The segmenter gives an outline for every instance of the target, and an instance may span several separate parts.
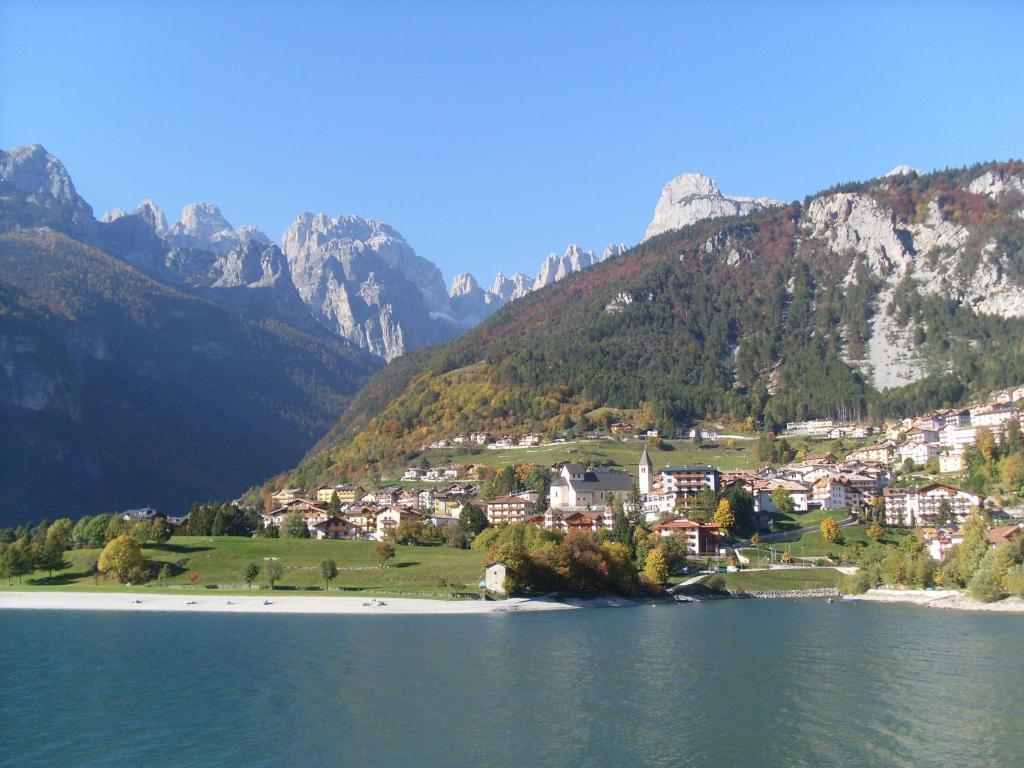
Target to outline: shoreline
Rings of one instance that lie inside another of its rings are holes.
[[[0,591],[0,610],[123,611],[140,613],[171,612],[248,614],[407,615],[440,615],[506,613],[571,610],[587,607],[615,607],[632,603],[607,599],[558,601],[548,598],[511,598],[496,601],[470,600],[461,601],[408,598],[375,598],[336,596],[283,596],[269,595],[247,596],[198,596],[124,592],[115,593],[38,591],[26,592]]]
[[[945,610],[1024,613],[1024,598],[1008,597],[998,601],[987,603],[976,600],[963,592],[955,590],[930,590],[910,589],[904,590],[877,588],[872,589],[861,595],[852,596],[855,600],[880,603],[907,603],[926,608]]]

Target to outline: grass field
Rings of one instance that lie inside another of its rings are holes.
[[[779,556],[787,551],[794,557],[832,557],[841,558],[844,553],[855,559],[859,551],[868,546],[871,542],[866,533],[867,527],[861,524],[841,528],[842,539],[840,543],[831,543],[825,541],[819,530],[805,534],[797,541],[788,543],[762,544],[757,549],[764,554],[772,547]],[[883,543],[896,544],[908,533],[904,530],[887,528],[882,540]],[[755,563],[762,559],[748,548],[744,548],[742,553]]]
[[[843,576],[841,572],[833,568],[824,568],[794,569],[779,569],[760,571],[752,571],[722,574],[728,589],[739,589],[750,591],[818,589],[838,586]]]
[[[173,574],[162,585],[157,581],[150,582],[145,588],[194,593],[196,589],[216,588],[245,591],[243,572],[248,563],[256,562],[262,569],[256,583],[266,589],[266,565],[276,558],[284,567],[284,576],[278,584],[277,590],[314,589],[322,584],[318,565],[325,559],[335,559],[340,573],[331,586],[331,593],[338,594],[339,587],[344,593],[388,596],[445,597],[455,592],[478,592],[477,584],[482,575],[482,555],[479,551],[439,547],[396,546],[397,554],[383,569],[371,553],[373,542],[229,537],[174,537],[166,544],[145,547],[143,553],[157,572],[165,563]],[[128,588],[101,576],[96,584],[90,568],[99,556],[99,549],[72,550],[66,557],[72,566],[48,579],[43,571],[24,578],[19,588],[105,590],[123,590]],[[194,584],[188,579],[191,573],[198,574]]]
[[[775,516],[774,522],[779,531],[786,531],[819,525],[823,519],[832,518],[838,522],[849,517],[849,512],[845,510],[834,510],[814,509],[807,512],[787,515],[780,513]]]
[[[476,449],[471,451],[460,448],[434,449],[425,454],[432,466],[441,466],[454,463],[478,463],[494,469],[511,464],[532,463],[549,466],[561,461],[571,461],[587,464],[616,466],[637,475],[637,466],[645,444],[641,441],[631,440],[625,442],[612,440],[592,441],[580,440],[536,447],[499,450]],[[681,441],[664,441],[671,450],[648,448],[655,469],[669,465],[694,464],[710,464],[725,470],[756,467],[753,452],[754,440],[735,440],[733,449],[727,448],[724,439],[721,444],[696,446],[691,440]],[[400,478],[400,472],[385,480]]]

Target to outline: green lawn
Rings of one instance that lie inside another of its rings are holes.
[[[833,587],[838,587],[843,574],[835,568],[821,568],[797,569],[779,569],[760,571],[751,571],[723,574],[727,589],[739,589],[750,591],[817,589]]]
[[[580,440],[544,446],[498,450],[451,448],[429,450],[425,455],[432,466],[441,466],[453,463],[479,463],[494,469],[511,464],[533,463],[548,467],[562,460],[597,465],[608,463],[637,475],[637,467],[644,445],[643,441],[584,441]],[[754,440],[735,440],[735,448],[726,448],[727,441],[723,440],[721,444],[696,446],[692,441],[665,441],[673,450],[648,448],[655,469],[669,465],[698,464],[711,464],[724,470],[752,468],[757,465],[753,458]],[[397,480],[401,472],[383,478],[384,483]]]
[[[245,589],[243,570],[253,561],[262,567],[257,583],[265,588],[266,565],[275,557],[284,567],[284,576],[278,584],[278,590],[314,588],[320,585],[319,563],[326,559],[334,559],[340,573],[332,583],[331,593],[338,594],[338,589],[355,594],[436,597],[450,596],[452,592],[478,592],[477,584],[482,575],[482,554],[478,551],[439,547],[396,546],[397,555],[382,569],[371,553],[373,542],[227,537],[174,537],[166,545],[150,545],[142,551],[157,572],[166,563],[174,574],[162,585],[155,581],[145,586],[152,589],[193,591],[215,586],[219,589]],[[42,571],[25,578],[21,586],[14,580],[13,587],[47,589],[121,590],[127,588],[101,576],[97,585],[89,570],[98,557],[99,550],[72,550],[66,557],[72,566],[48,579]],[[199,574],[194,584],[188,579],[191,573]],[[446,586],[438,586],[441,579],[447,582]]]
[[[771,548],[775,549],[778,554],[788,551],[793,557],[832,557],[840,558],[844,553],[848,553],[851,559],[856,559],[857,553],[872,542],[866,535],[867,526],[861,524],[841,528],[842,539],[840,543],[831,543],[825,541],[820,531],[814,531],[804,534],[799,540],[792,542],[759,545],[758,549],[764,552]],[[896,544],[906,535],[906,530],[887,528],[882,540],[883,543]],[[742,553],[754,561],[758,556],[745,548]]]
[[[806,527],[819,525],[823,519],[830,518],[840,521],[849,517],[849,510],[833,510],[813,509],[807,512],[801,513],[795,512],[788,516],[781,513],[775,516],[775,524],[779,531],[795,530]]]

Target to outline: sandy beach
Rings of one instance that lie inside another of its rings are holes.
[[[0,609],[67,610],[161,612],[296,614],[359,614],[374,615],[429,614],[470,614],[570,610],[580,607],[626,605],[630,601],[557,601],[549,599],[512,598],[499,601],[466,600],[462,601],[397,598],[381,598],[318,596],[224,596],[139,593],[67,592],[28,592],[4,591],[0,594]]]
[[[972,598],[964,592],[953,590],[918,590],[872,589],[862,595],[857,596],[857,599],[872,602],[899,603],[910,603],[924,607],[951,610],[966,610],[1000,612],[1024,612],[1024,599],[1013,597],[990,603],[985,603]]]

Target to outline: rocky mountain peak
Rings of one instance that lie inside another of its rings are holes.
[[[781,202],[768,198],[756,198],[732,196],[721,193],[713,179],[698,173],[684,173],[669,181],[663,189],[655,209],[654,216],[644,235],[645,240],[663,232],[684,227],[705,219],[748,214],[766,207],[780,206]]]
[[[60,160],[46,151],[43,146],[36,144],[14,148],[9,151],[0,150],[0,183],[8,184],[20,193],[26,205],[33,207],[37,214],[33,218],[40,224],[47,225],[91,242],[94,238],[96,225],[91,206],[78,195],[70,176]]]
[[[47,152],[41,145],[17,147],[7,152],[0,150],[0,180],[8,183],[17,189],[38,200],[62,204],[84,203],[78,195],[69,174],[59,159]]]
[[[101,221],[108,224],[130,215],[137,216],[147,223],[156,235],[162,238],[168,233],[168,226],[164,214],[152,200],[145,199],[130,213],[120,208],[116,208],[103,214]]]
[[[709,177],[700,173],[690,172],[681,174],[670,181],[665,187],[665,191],[669,191],[674,200],[681,200],[689,197],[700,196],[698,197],[716,196],[721,194],[715,181]]]
[[[605,247],[600,260],[604,261],[608,259],[622,254],[629,248],[623,243],[617,243],[615,244],[610,244]]]
[[[419,256],[397,231],[386,224],[352,215],[331,216],[327,213],[300,213],[282,237],[282,249],[287,259],[295,287],[315,318],[338,334],[388,360],[403,354],[407,349],[451,338],[457,325],[441,272],[435,264]]]
[[[154,231],[158,236],[162,237],[166,235],[168,230],[168,226],[167,221],[163,213],[155,203],[149,199],[144,199],[135,210],[135,214],[147,221],[153,227]]]
[[[185,205],[180,220],[167,230],[165,238],[171,246],[182,248],[191,248],[211,251],[222,255],[228,252],[241,242],[251,240],[267,246],[271,241],[255,225],[247,225],[235,230],[216,204],[202,202]]]
[[[500,270],[491,286],[490,292],[505,302],[520,298],[531,292],[534,281],[534,278],[521,272],[516,273],[507,278]]]
[[[588,268],[599,261],[595,258],[593,251],[585,251],[577,244],[569,244],[562,257],[558,257],[556,253],[551,253],[541,264],[533,289],[537,290],[560,280],[573,273]]]
[[[470,273],[459,273],[453,277],[450,293],[452,297],[469,295],[480,291],[481,289],[475,278]]]
[[[914,174],[920,174],[919,170],[909,165],[902,164],[895,167],[883,175],[883,178],[897,177]]]

